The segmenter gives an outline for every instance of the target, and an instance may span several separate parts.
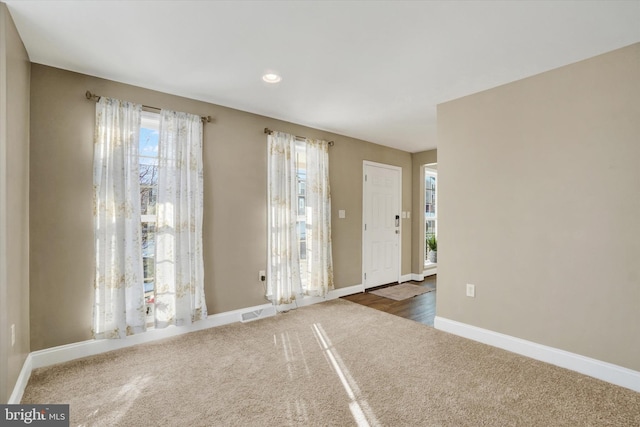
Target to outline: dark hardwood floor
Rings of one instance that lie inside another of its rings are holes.
[[[436,290],[401,301],[397,301],[371,294],[370,291],[390,286],[397,284],[391,284],[369,289],[365,292],[342,297],[344,299],[382,311],[419,322],[433,327],[436,310]],[[426,278],[421,282],[412,281],[411,283],[423,286],[429,285],[436,288],[437,276],[433,275]]]

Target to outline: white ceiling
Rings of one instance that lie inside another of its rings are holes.
[[[562,66],[640,41],[640,1],[254,1],[29,1],[5,0],[32,61],[44,64],[239,109],[414,152],[436,148],[436,104]],[[282,82],[275,86],[264,83],[260,77],[269,70],[282,74]]]

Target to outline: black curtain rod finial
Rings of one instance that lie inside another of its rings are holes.
[[[93,94],[88,90],[87,90],[85,94],[86,99],[91,100],[99,101],[100,97],[100,96]]]

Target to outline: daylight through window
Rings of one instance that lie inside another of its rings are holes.
[[[144,275],[144,286],[147,321],[147,326],[153,326],[154,318],[155,258],[156,214],[158,187],[158,146],[160,114],[143,111],[140,130],[139,147],[139,167],[142,239],[142,251]]]
[[[308,273],[308,267],[306,249],[306,226],[307,228],[306,219],[307,210],[306,201],[306,176],[307,172],[306,155],[306,146],[304,141],[296,141],[296,169],[297,187],[298,203],[296,227],[298,236],[299,260],[302,290],[306,288]]]
[[[429,238],[437,236],[437,207],[436,203],[437,199],[437,172],[425,166],[425,265],[433,264],[437,262],[436,253],[429,248]]]

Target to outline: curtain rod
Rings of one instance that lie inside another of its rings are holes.
[[[98,102],[102,96],[91,93],[88,89],[85,94],[86,99],[91,100],[93,100],[97,102]],[[211,116],[200,116],[201,120],[204,122],[210,123],[212,120]],[[155,110],[161,111],[161,108],[151,106],[143,105],[142,106],[143,108]]]
[[[264,128],[264,133],[267,134],[271,135],[273,132],[272,130],[268,128]],[[306,140],[307,138],[300,136],[296,136],[294,137],[298,140]],[[334,145],[334,141],[329,141],[328,144],[329,146],[333,146]]]

